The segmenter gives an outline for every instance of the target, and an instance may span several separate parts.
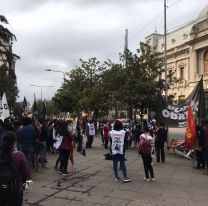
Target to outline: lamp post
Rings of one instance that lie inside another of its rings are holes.
[[[45,71],[55,72],[62,73],[64,77],[64,81],[66,78],[65,74],[66,76],[65,72],[58,70],[49,69],[45,69]]]
[[[55,86],[50,86],[42,85],[38,85],[30,84],[30,86],[37,87],[41,88],[41,102],[42,100],[42,89],[46,87],[53,87]]]

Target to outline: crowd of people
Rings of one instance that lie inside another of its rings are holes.
[[[58,157],[53,167],[61,174],[66,176],[69,172],[68,166],[69,160],[74,165],[74,148],[76,147],[77,151],[86,156],[85,149],[92,149],[94,137],[97,132],[97,125],[92,117],[84,118],[77,118],[75,125],[72,120],[65,121],[56,119],[44,121],[40,119],[35,119],[31,116],[22,118],[20,121],[5,120],[4,122],[0,120],[0,166],[11,170],[16,182],[13,187],[13,196],[10,200],[16,201],[15,205],[22,205],[23,197],[23,190],[27,180],[32,178],[32,170],[38,171],[39,168],[47,168],[47,152],[56,153]],[[116,120],[113,122],[106,121],[98,126],[103,146],[105,150],[109,150],[109,154],[113,162],[114,181],[121,181],[119,174],[119,167],[123,175],[123,182],[125,183],[133,181],[128,176],[125,161],[125,154],[126,150],[129,146],[129,135],[132,135],[132,139],[139,155],[142,159],[144,168],[145,181],[155,181],[155,176],[153,166],[155,161],[165,163],[165,157],[164,144],[167,142],[168,130],[166,126],[162,121],[157,124],[150,124],[146,122],[132,125],[131,129],[127,131],[120,120]],[[204,174],[208,174],[208,120],[205,124],[197,127],[197,140],[198,146],[196,149],[197,164],[196,169],[207,168]],[[14,202],[5,203],[8,199],[5,192],[4,198],[1,199],[0,205],[14,205]],[[0,185],[2,182],[1,178],[3,169],[0,172]],[[84,140],[84,134],[86,137],[86,143]],[[2,192],[0,187],[0,193]]]

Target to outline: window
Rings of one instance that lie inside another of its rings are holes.
[[[184,77],[184,67],[180,67],[179,70],[180,68],[180,79],[182,79],[183,81]]]
[[[173,74],[172,73],[172,69],[169,69],[168,72],[168,77],[169,81],[172,81]]]
[[[207,73],[208,73],[208,51],[205,52],[204,61],[204,72]]]

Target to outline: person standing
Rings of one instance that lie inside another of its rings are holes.
[[[156,155],[156,161],[159,162],[160,162],[160,160],[163,162],[165,162],[165,155],[164,148],[164,144],[166,137],[166,132],[164,128],[164,124],[161,122],[159,122],[159,125],[156,131],[155,145]]]
[[[32,120],[28,117],[24,117],[26,118],[23,118],[22,123],[23,126],[19,129],[18,128],[17,135],[18,144],[20,151],[22,151],[25,155],[27,160],[30,168],[34,167],[33,166],[34,150],[35,142],[38,136],[38,135],[35,129],[32,124]]]
[[[68,163],[70,155],[71,154],[72,156],[72,151],[69,149],[71,149],[73,145],[72,141],[72,136],[69,130],[68,129],[68,125],[66,121],[62,122],[61,122],[59,126],[58,131],[57,130],[58,135],[62,136],[62,140],[60,145],[58,149],[59,150],[60,158],[60,167],[59,169],[61,174],[66,175],[68,174],[67,167],[68,169]]]
[[[129,179],[127,176],[126,166],[125,163],[124,153],[125,145],[124,147],[125,139],[125,135],[126,131],[124,130],[123,129],[123,125],[121,121],[117,120],[116,120],[113,127],[113,130],[110,131],[111,148],[113,157],[113,166],[115,178],[116,183],[117,182],[121,179],[120,178],[118,175],[118,162],[120,162],[121,168],[124,178],[123,182],[124,181],[126,183],[132,181],[132,179]]]
[[[150,181],[149,176],[151,176],[151,180],[154,181],[155,181],[153,168],[152,165],[152,151],[155,149],[151,146],[153,145],[153,140],[154,140],[149,131],[148,125],[143,127],[143,132],[140,136],[140,142],[138,144],[138,151],[141,155],[143,162],[144,170],[145,174],[145,178],[144,179],[148,182]],[[143,150],[142,148],[143,146]]]
[[[93,120],[91,118],[87,121],[89,122],[86,124],[86,135],[87,137],[86,148],[92,148],[93,141],[95,133],[95,128]]]
[[[202,174],[207,175],[208,175],[208,120],[206,120],[203,127],[202,127],[201,131],[201,135],[202,145],[199,146],[202,146],[202,149],[204,157],[206,167],[206,171]]]
[[[0,156],[1,164],[9,164],[9,167],[16,180],[15,183],[15,189],[9,197],[7,200],[6,195],[0,197],[0,205],[3,206],[22,206],[23,200],[23,186],[26,182],[26,181],[30,176],[30,172],[28,164],[26,159],[24,153],[17,151],[15,151],[15,147],[17,138],[16,137],[16,133],[12,131],[8,131],[4,133],[2,137],[2,141],[0,145]],[[3,168],[7,168],[5,166],[3,167],[2,165],[1,170],[1,175],[3,171]],[[10,172],[8,171],[7,175]]]
[[[108,149],[109,136],[110,128],[110,123],[108,122],[107,121],[104,125],[103,130],[103,134],[104,144],[104,148],[107,149]]]

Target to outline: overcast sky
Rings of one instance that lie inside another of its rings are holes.
[[[129,30],[129,49],[134,52],[138,46],[139,42],[144,40],[145,37],[157,30],[158,33],[163,33],[164,18],[163,16],[164,0],[0,0],[0,14],[6,16],[10,24],[8,27],[17,37],[17,41],[13,45],[13,52],[19,55],[22,59],[17,61],[16,66],[16,71],[18,87],[20,91],[18,100],[22,101],[24,96],[32,103],[34,92],[39,100],[41,93],[41,88],[29,86],[32,84],[39,86],[54,86],[42,88],[42,94],[44,99],[49,99],[54,96],[56,90],[60,87],[63,80],[63,73],[47,72],[43,70],[50,68],[67,72],[74,68],[80,64],[79,59],[87,60],[92,57],[95,57],[102,62],[107,59],[117,61],[119,52],[123,52],[124,44],[125,29]],[[208,4],[207,0],[167,0],[168,9],[167,12],[167,29],[170,30],[197,18],[201,10]]]

